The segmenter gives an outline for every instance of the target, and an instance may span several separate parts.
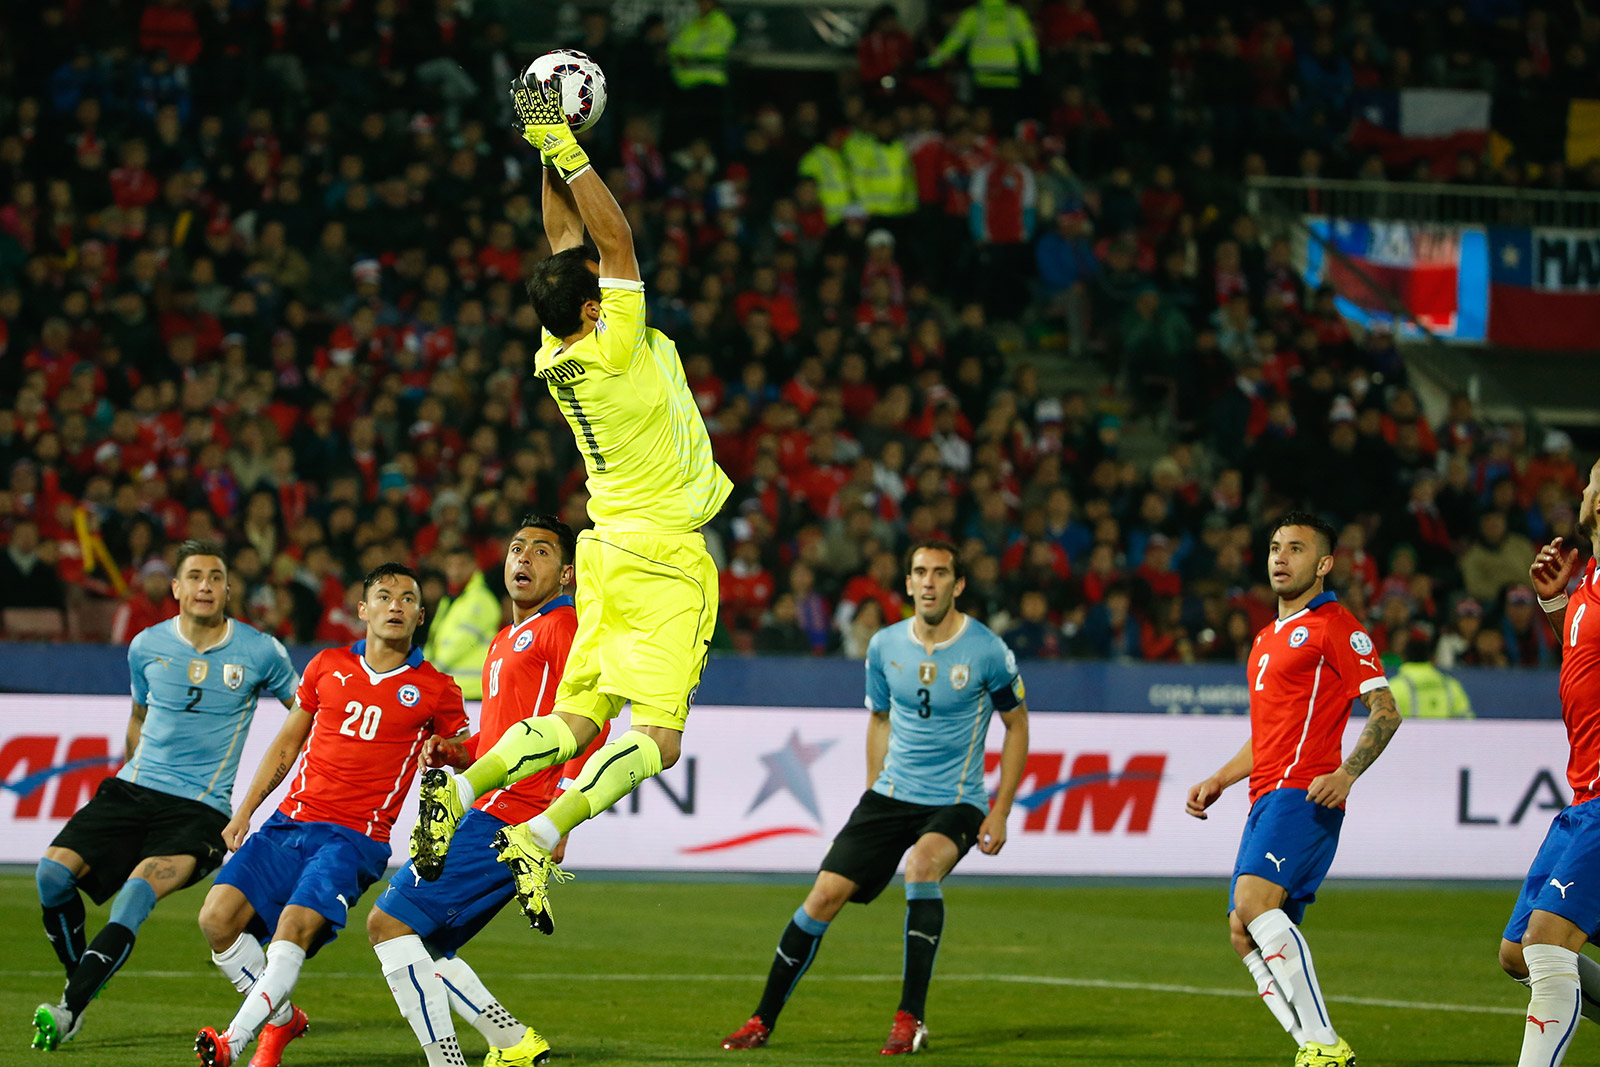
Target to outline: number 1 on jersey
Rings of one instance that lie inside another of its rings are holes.
[[[1254,690],[1259,691],[1264,690],[1263,678],[1270,658],[1270,654],[1264,654],[1260,657],[1258,674],[1254,686]]]

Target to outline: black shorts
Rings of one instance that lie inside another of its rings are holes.
[[[940,833],[952,840],[958,849],[958,860],[974,845],[986,813],[972,804],[960,803],[947,806],[920,805],[901,801],[869,790],[864,793],[821,864],[821,870],[844,876],[858,885],[850,900],[866,904],[876,898],[893,878],[902,857],[924,833]]]
[[[225,854],[221,834],[230,817],[207,805],[108,776],[101,783],[94,797],[68,821],[51,845],[72,850],[83,858],[89,869],[77,882],[100,905],[115,895],[141,861],[152,856],[194,856],[197,865],[185,888],[201,880],[220,867]]]

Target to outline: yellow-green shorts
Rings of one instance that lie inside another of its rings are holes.
[[[707,659],[718,610],[719,575],[701,534],[663,534],[590,530],[579,534],[575,556],[577,628],[555,701],[555,709],[582,715],[601,725],[618,714],[625,702],[632,701],[632,725],[683,729]]]

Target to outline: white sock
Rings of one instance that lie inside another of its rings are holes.
[[[221,953],[212,952],[211,959],[240,994],[247,994],[265,972],[267,962],[265,953],[259,942],[249,933],[241,933],[234,943]]]
[[[1258,994],[1280,1024],[1298,1045],[1304,1043],[1303,1032],[1293,1006],[1288,1002],[1258,951],[1252,951],[1242,959],[1256,982]]]
[[[550,819],[542,812],[527,823],[534,839],[539,845],[552,853],[559,843],[562,835],[560,831]]]
[[[465,1067],[465,1059],[459,1047],[450,1015],[448,991],[419,935],[410,934],[381,943],[374,948],[382,971],[402,1016],[410,1025],[426,1056],[429,1067]]]
[[[1335,1046],[1339,1040],[1328,1016],[1326,1003],[1321,993],[1308,945],[1296,926],[1281,909],[1272,909],[1248,924],[1249,931],[1279,988],[1288,998],[1302,1027],[1302,1041]]]
[[[492,1048],[508,1048],[520,1042],[527,1030],[487,989],[471,967],[459,957],[434,959],[435,970],[446,985],[451,1008],[477,1030]]]
[[[1560,946],[1544,945],[1526,945],[1523,952],[1532,990],[1518,1067],[1556,1067],[1561,1063],[1581,1015],[1580,971],[1577,954]]]
[[[464,774],[451,774],[451,778],[465,810],[470,810],[477,798],[476,792]]]
[[[286,1013],[292,1012],[290,996],[296,984],[306,957],[305,951],[290,941],[273,941],[265,951],[266,965],[265,971],[246,996],[228,1029],[228,1035],[236,1059],[269,1019],[282,1018],[287,1021]]]

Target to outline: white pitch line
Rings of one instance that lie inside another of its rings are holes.
[[[1246,989],[1202,987],[1178,984],[1019,974],[938,974],[938,982],[981,982],[1162,993],[1182,995],[1255,999],[1256,993]],[[495,979],[520,981],[663,982],[756,982],[759,974],[658,974],[618,973],[504,972],[494,974]],[[1452,1013],[1522,1015],[1526,1010],[1505,1006],[1469,1005],[1341,995],[1325,995],[1330,1002],[1361,1006]],[[807,984],[826,981],[856,983],[901,982],[900,974],[865,974],[845,975],[809,974]],[[186,979],[204,975],[205,971],[133,970],[119,972],[119,978]],[[308,970],[308,977],[335,980],[381,980],[377,972],[328,972]],[[58,978],[59,970],[0,970],[0,977]]]

